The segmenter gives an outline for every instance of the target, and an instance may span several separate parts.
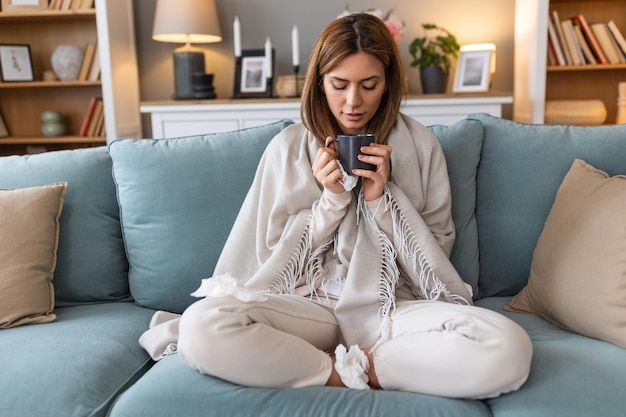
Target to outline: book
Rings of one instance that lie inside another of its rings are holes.
[[[86,135],[86,136],[91,137],[95,136],[96,132],[96,128],[98,124],[99,118],[103,117],[103,103],[102,99],[97,99],[95,107],[92,116],[90,120]]]
[[[92,97],[89,102],[88,106],[79,131],[79,136],[83,137],[87,135],[88,128],[96,106],[96,102],[100,99],[97,97]]]
[[[611,40],[612,36],[609,31],[607,25],[604,23],[593,23],[591,27],[598,41],[606,55],[608,60],[612,64],[616,64],[620,63],[620,58]]]
[[[90,9],[94,7],[94,0],[80,0],[80,9]]]
[[[560,18],[558,13],[555,9],[552,14],[553,23],[565,58],[567,65],[572,65],[573,63],[571,55],[569,49],[566,44],[565,36],[562,29]]]
[[[590,26],[584,15],[580,14],[575,16],[570,19],[579,24],[584,36],[586,39],[598,63],[603,64],[608,63],[608,60],[593,31]]]
[[[93,61],[96,48],[96,43],[88,42],[85,47],[84,51],[83,58],[79,72],[78,79],[80,81],[87,81],[90,70]]]
[[[562,28],[566,42],[566,46],[570,53],[572,60],[572,65],[580,65],[584,64],[584,59],[581,48],[574,30],[572,20],[566,19],[561,21]]]
[[[555,65],[567,65],[567,62],[563,53],[558,35],[553,23],[552,19],[548,19],[548,26],[549,46],[551,45],[554,56],[554,60],[556,61]]]
[[[597,61],[584,35],[579,22],[573,20],[573,26],[577,36],[586,63],[592,65],[597,64]]]
[[[7,127],[1,114],[0,115],[0,138],[3,137],[7,137],[9,136],[9,132]]]
[[[623,35],[619,29],[616,25],[613,20],[610,20],[607,24],[607,26],[623,53],[626,55],[626,41]]]
[[[87,78],[88,81],[96,81],[100,78],[101,66],[99,51],[98,44],[96,44],[93,57]]]

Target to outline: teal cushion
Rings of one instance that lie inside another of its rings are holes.
[[[166,139],[119,140],[109,145],[119,202],[124,239],[130,267],[129,274],[130,291],[137,303],[143,306],[180,313],[195,300],[189,294],[199,287],[202,279],[211,276],[216,262],[252,180],[261,155],[269,141],[291,122],[281,121],[268,125],[231,132]]]
[[[40,325],[22,326],[0,331],[0,414],[4,417],[104,417],[115,398],[147,370],[153,362],[137,342],[140,335],[148,326],[154,311],[140,307],[131,302],[112,302],[59,308],[54,311],[58,317],[55,322]]]
[[[236,417],[240,416],[273,417],[281,416],[290,417],[318,416],[335,417],[400,416],[404,417],[443,416],[456,417],[491,416],[486,407],[481,401],[460,400],[394,391],[354,390],[342,388],[320,387],[273,389],[251,388],[235,385],[219,379],[201,374],[182,363],[176,354],[163,359],[126,392],[121,396],[112,409],[110,417],[159,417],[164,416],[207,417]]]
[[[453,264],[465,282],[471,285],[476,296],[478,292],[479,268],[477,224],[475,215],[476,201],[476,175],[480,158],[483,136],[483,128],[480,122],[473,120],[462,120],[451,126],[438,125],[429,127],[438,138],[445,154],[451,187],[452,199],[452,212],[456,233],[456,237],[450,258]]]
[[[529,378],[520,390],[486,401],[494,417],[503,416],[516,416],[587,417],[591,416],[614,417],[623,417],[626,409],[626,399],[624,395],[626,384],[626,350],[610,343],[568,332],[552,325],[536,315],[504,312],[501,308],[509,301],[510,297],[491,297],[477,301],[477,305],[504,314],[522,326],[529,335],[533,343],[533,358]]]
[[[36,155],[1,157],[0,162],[0,188],[19,188],[37,186],[55,182],[67,182],[68,186],[60,221],[60,229],[56,269],[53,280],[57,307],[83,303],[130,299],[127,271],[128,267],[123,243],[114,183],[111,175],[112,163],[106,147],[99,147],[69,151],[50,152]]]
[[[468,116],[483,123],[485,134],[477,180],[477,215],[480,256],[480,297],[514,295],[527,284],[534,249],[561,182],[575,159],[580,158],[611,175],[626,174],[626,125],[588,127],[557,125],[537,125],[523,124],[482,114]]]

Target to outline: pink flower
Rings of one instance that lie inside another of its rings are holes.
[[[384,22],[396,44],[398,44],[401,42],[404,31],[404,22],[391,10],[386,13],[379,9],[370,9],[364,12],[374,15],[378,17]],[[339,16],[338,14],[337,18],[345,17],[356,12],[351,12],[346,9]]]

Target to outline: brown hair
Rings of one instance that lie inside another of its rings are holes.
[[[335,137],[341,133],[339,126],[329,107],[322,88],[323,77],[336,65],[347,56],[360,52],[371,54],[380,60],[385,70],[387,92],[383,95],[378,109],[368,126],[368,133],[376,134],[378,143],[385,143],[397,119],[403,94],[404,72],[397,47],[388,29],[380,18],[366,13],[356,13],[334,20],[326,26],[317,41],[312,51],[302,95],[301,117],[305,127],[312,132],[320,144],[324,145],[327,136]]]

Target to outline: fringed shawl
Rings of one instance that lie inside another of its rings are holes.
[[[389,337],[390,319],[395,303],[395,292],[402,271],[416,299],[425,299],[467,304],[471,304],[471,294],[447,258],[455,237],[450,212],[450,187],[444,155],[437,140],[429,130],[409,117],[400,114],[388,142],[392,147],[392,178],[388,183],[383,196],[384,209],[389,210],[393,221],[393,236],[389,237],[379,228],[363,199],[362,191],[351,203],[334,237],[318,248],[313,248],[311,236],[313,212],[323,190],[313,175],[311,167],[319,146],[316,140],[301,124],[290,126],[271,141],[261,160],[254,180],[216,266],[214,275],[231,275],[244,283],[248,289],[262,292],[300,294],[319,300],[318,290],[325,280],[345,280],[343,291],[335,306],[335,313],[346,343],[369,347]]]

